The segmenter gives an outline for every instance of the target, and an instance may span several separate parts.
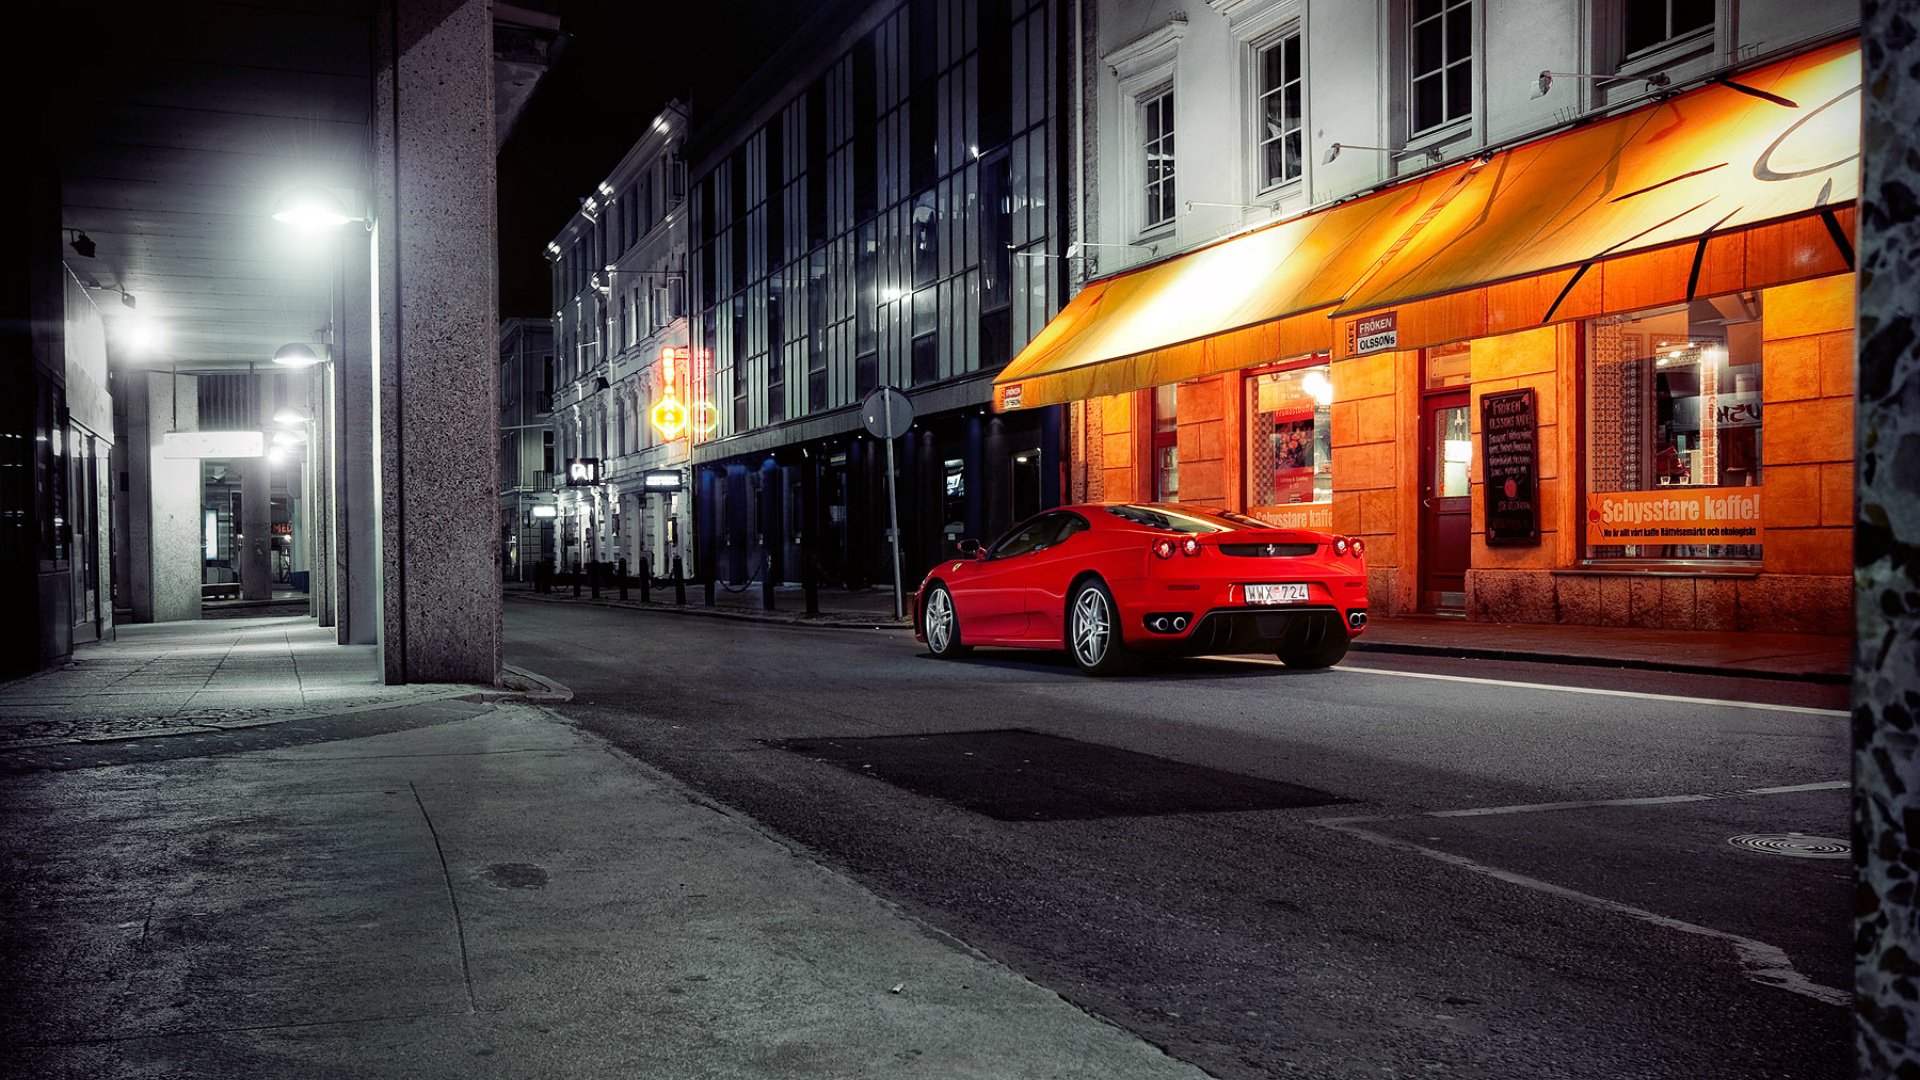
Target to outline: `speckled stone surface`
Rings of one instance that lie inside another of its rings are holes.
[[[1863,5],[1864,151],[1859,257],[1857,425],[1859,475],[1856,504],[1857,635],[1854,690],[1855,787],[1853,837],[1857,872],[1856,975],[1858,1074],[1865,1078],[1920,1076],[1920,858],[1920,657],[1920,144],[1914,124],[1920,101],[1920,5],[1908,0],[1869,0]]]
[[[128,374],[131,389],[128,416],[129,487],[130,503],[135,509],[126,525],[129,539],[129,600],[136,622],[191,620],[200,618],[202,555],[200,461],[167,459],[161,455],[162,438],[168,431],[192,431],[198,428],[197,380],[195,376],[138,371]]]
[[[500,670],[500,578],[497,559],[495,176],[493,141],[492,6],[488,0],[384,0],[376,6],[375,170],[380,531],[384,669],[388,682],[447,681],[492,683]]]

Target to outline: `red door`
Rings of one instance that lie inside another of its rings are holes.
[[[1424,611],[1457,612],[1465,608],[1464,576],[1469,563],[1471,523],[1470,476],[1473,468],[1469,393],[1462,389],[1427,395],[1422,404],[1420,555],[1420,604]]]

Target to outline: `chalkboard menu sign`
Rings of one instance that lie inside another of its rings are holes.
[[[1535,391],[1530,388],[1484,395],[1481,399],[1482,459],[1485,535],[1488,545],[1539,545],[1540,536],[1537,464],[1537,419]]]

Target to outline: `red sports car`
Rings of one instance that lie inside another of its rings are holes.
[[[1059,507],[1022,522],[989,548],[964,540],[960,557],[937,564],[915,593],[915,634],[937,658],[957,657],[976,645],[1067,650],[1082,670],[1095,676],[1124,673],[1145,653],[1212,654],[1272,652],[1290,667],[1319,668],[1338,663],[1368,620],[1363,541],[1314,531],[1276,528],[1237,513],[1171,504],[1090,504]]]

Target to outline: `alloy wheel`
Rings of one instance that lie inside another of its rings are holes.
[[[1108,652],[1111,630],[1107,600],[1098,588],[1089,586],[1083,589],[1075,603],[1075,616],[1073,628],[1073,646],[1080,663],[1090,668],[1099,666]]]
[[[929,597],[926,615],[925,631],[930,651],[937,655],[944,653],[952,642],[954,625],[954,611],[950,595],[945,588],[935,588]]]

